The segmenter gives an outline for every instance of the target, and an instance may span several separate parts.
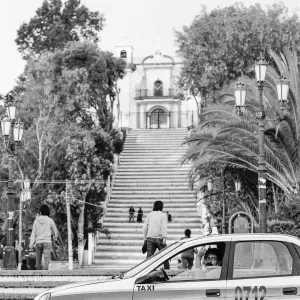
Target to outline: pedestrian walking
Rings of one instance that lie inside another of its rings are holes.
[[[157,249],[160,250],[166,247],[167,229],[167,215],[162,212],[163,208],[163,201],[155,201],[153,207],[153,211],[148,214],[144,223],[143,230],[144,239],[147,240],[147,258],[153,255]],[[170,269],[169,262],[168,260],[165,264],[165,269]]]
[[[134,217],[135,210],[133,206],[132,205],[129,209],[129,222],[133,221],[134,222],[135,222]]]
[[[141,222],[139,223],[143,222],[142,217],[143,219],[143,212],[141,208],[141,206],[138,211],[137,220],[137,222]]]
[[[52,249],[52,239],[56,240],[58,236],[58,232],[56,226],[54,222],[50,217],[50,210],[48,206],[44,204],[40,208],[40,214],[34,221],[31,235],[29,248],[32,249],[35,245],[36,251],[36,269],[39,270],[43,269],[44,270],[48,270],[49,266],[51,249]],[[42,256],[44,260],[43,267],[42,264]]]
[[[198,252],[197,248],[191,248],[181,253],[182,267],[185,269],[192,269],[194,261],[194,254],[197,254]],[[186,229],[184,233],[185,235],[182,239],[187,239],[191,237],[191,231],[190,229]]]

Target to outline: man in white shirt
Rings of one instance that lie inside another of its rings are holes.
[[[163,208],[163,201],[155,201],[153,207],[153,211],[148,214],[144,223],[143,230],[144,239],[148,240],[147,241],[147,258],[153,255],[157,249],[160,250],[166,247],[167,229],[167,215],[162,212]],[[165,265],[165,269],[169,268],[168,261]]]

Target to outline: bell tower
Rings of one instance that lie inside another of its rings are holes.
[[[115,53],[115,57],[121,58],[125,60],[127,64],[132,64],[133,62],[133,47],[130,45],[129,44],[125,36],[124,38],[121,42],[116,45]]]
[[[115,110],[116,113],[115,118],[115,122],[114,127],[121,129],[131,128],[130,119],[130,113],[134,104],[133,97],[134,90],[132,84],[133,80],[132,79],[133,72],[132,68],[133,64],[133,48],[127,41],[126,37],[124,37],[123,41],[122,41],[116,45],[114,55],[118,58],[122,58],[126,63],[126,74],[123,79],[118,81],[119,95],[119,102]]]

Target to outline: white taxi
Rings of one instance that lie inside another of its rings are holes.
[[[195,299],[199,300],[208,298],[244,300],[291,299],[300,299],[300,239],[288,235],[270,234],[234,234],[230,235],[215,235],[181,240],[170,245],[125,273],[104,281],[96,281],[70,284],[52,289],[37,296],[34,300],[87,300],[112,299],[116,300],[163,299]],[[189,253],[189,265],[187,263],[186,253]],[[213,255],[205,255],[208,253],[217,254],[217,258]],[[216,261],[212,264],[208,261]]]

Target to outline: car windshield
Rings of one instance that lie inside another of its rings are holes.
[[[158,258],[158,256],[161,256],[177,247],[182,243],[180,242],[174,242],[167,247],[158,252],[154,255],[148,258],[137,265],[125,273],[123,278],[129,278],[134,276],[156,261]]]

